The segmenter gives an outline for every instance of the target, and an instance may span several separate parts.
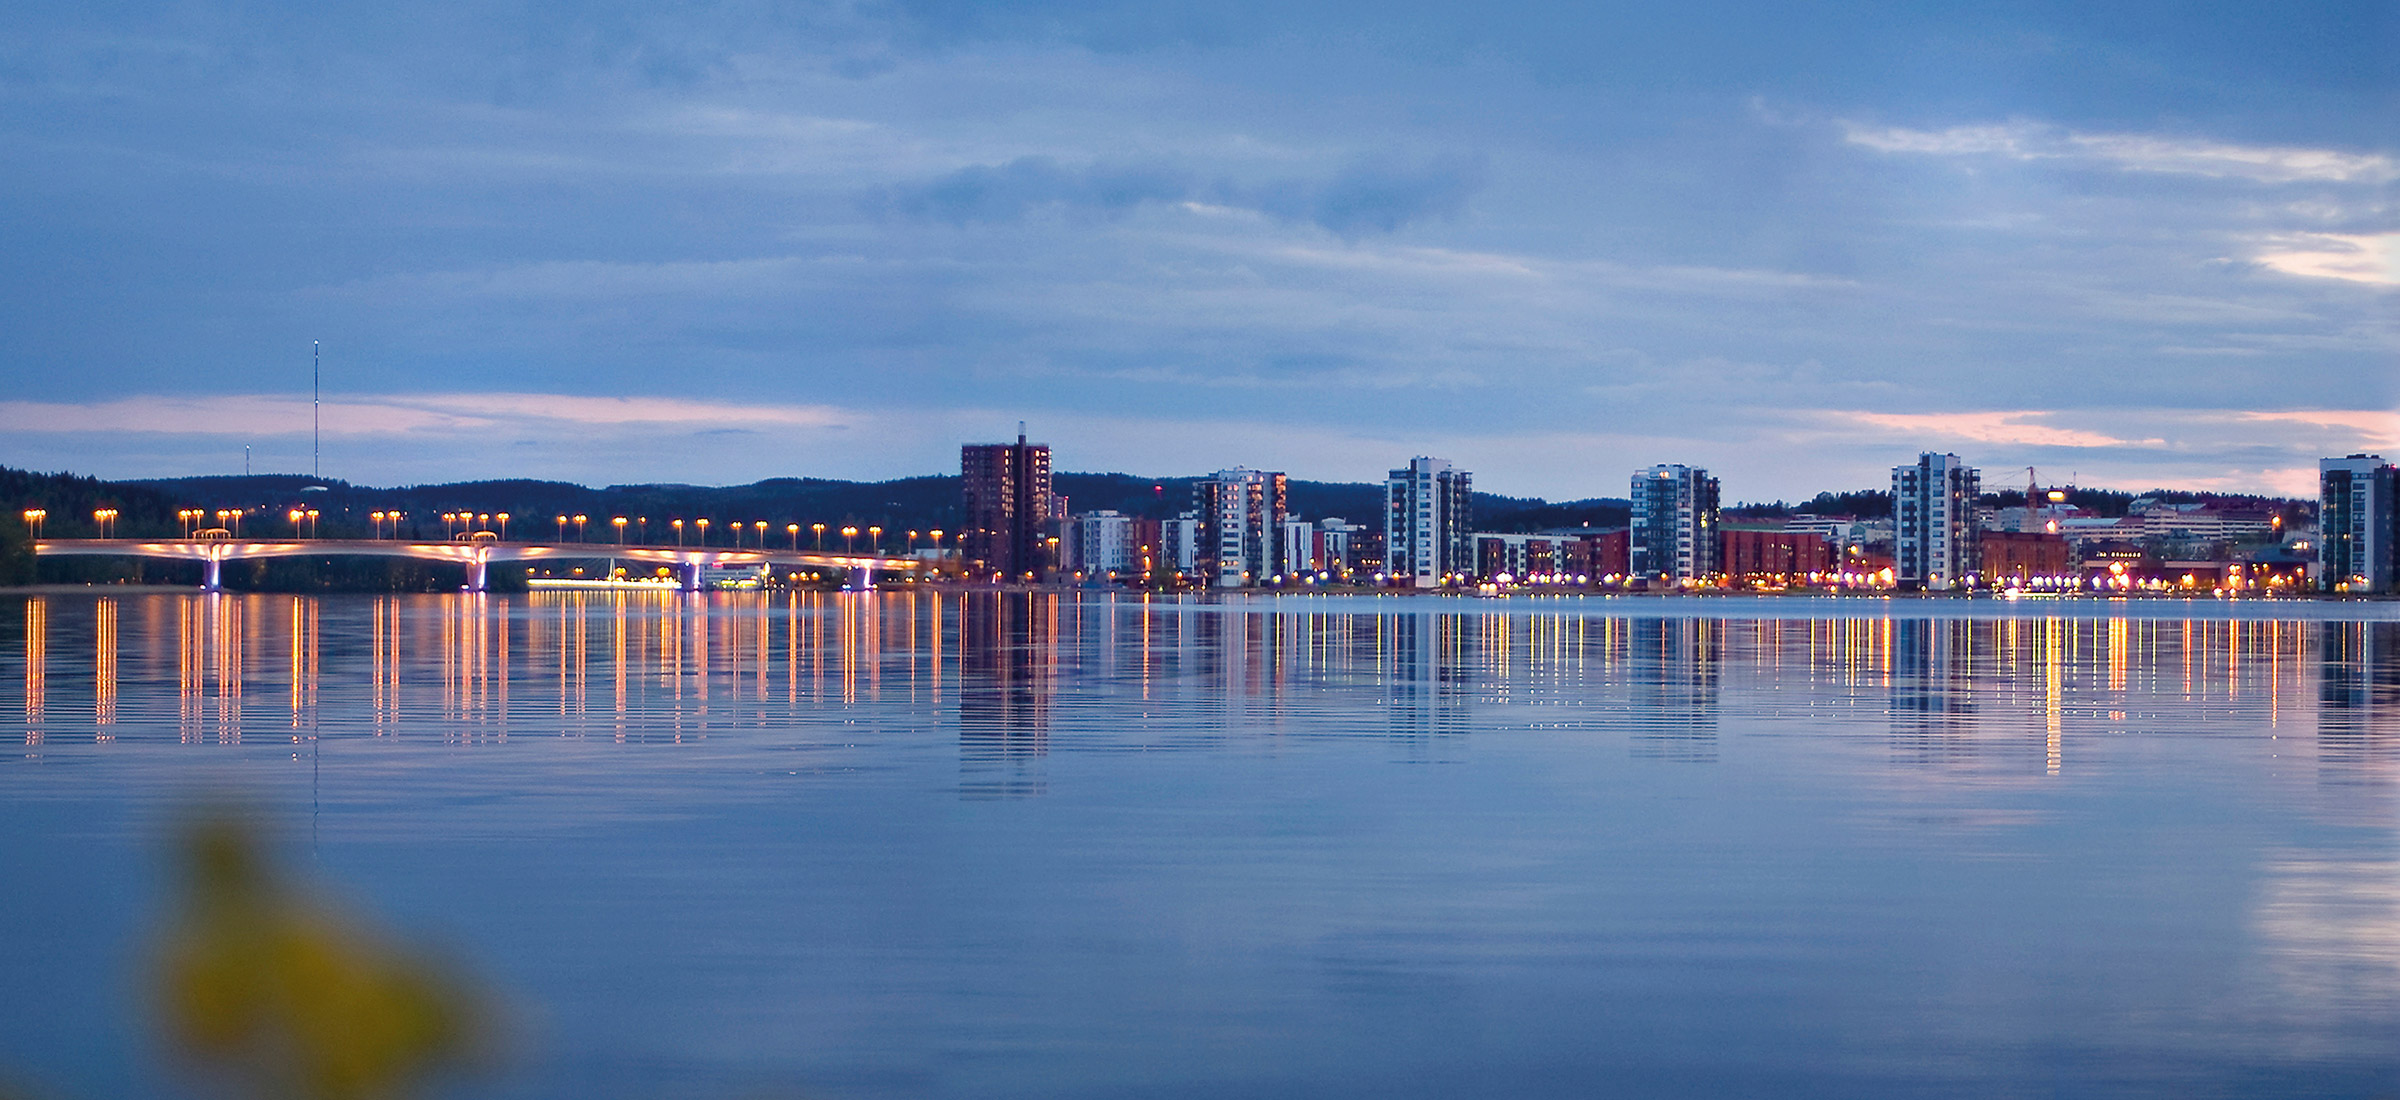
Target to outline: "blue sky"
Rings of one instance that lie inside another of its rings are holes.
[[[788,475],[876,478],[955,469],[957,444],[1033,428],[1067,469],[1177,474],[1244,464],[1320,479],[1370,479],[1417,452],[1449,456],[1495,492],[1615,496],[1636,464],[1699,463],[1741,501],[1876,484],[1921,449],[1955,450],[2004,483],[2036,465],[2046,481],[2308,491],[2317,455],[2400,446],[2400,10],[2388,4],[1839,5],[1216,4],[1190,11],[1143,3],[646,4],[19,4],[0,31],[0,463],[132,477],[237,471],[247,444],[260,470],[305,470],[309,341],[325,342],[327,474],[377,484],[494,476],[729,482]]]

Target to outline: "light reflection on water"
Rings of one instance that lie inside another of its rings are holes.
[[[2382,606],[2250,605],[2180,618],[2149,605],[1759,601],[1146,600],[988,593],[674,595],[575,591],[508,596],[34,595],[0,620],[1,714],[22,714],[21,751],[0,772],[10,833],[39,839],[0,861],[0,963],[25,962],[23,988],[77,1016],[0,1007],[0,1035],[50,1036],[83,1021],[87,1054],[47,1068],[106,1093],[149,1088],[114,989],[69,964],[106,969],[140,925],[130,907],[73,932],[34,918],[74,892],[141,876],[157,813],[207,788],[239,787],[311,811],[319,861],[404,912],[455,927],[560,1025],[505,1092],[645,1095],[691,1083],[799,1084],[843,1094],[1725,1094],[1913,1095],[1947,1090],[2113,1094],[2370,1092],[2400,1085],[2400,622]],[[67,872],[35,855],[63,845],[90,867]],[[54,1048],[0,1039],[0,1064]],[[697,922],[709,935],[687,943],[658,933]]]

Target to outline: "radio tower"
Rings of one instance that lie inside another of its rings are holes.
[[[321,480],[321,342],[312,340],[312,480]]]

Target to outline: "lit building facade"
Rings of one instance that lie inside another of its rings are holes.
[[[1134,519],[1115,510],[1101,510],[1076,516],[1072,524],[1074,566],[1088,578],[1104,578],[1130,575],[1141,571],[1141,562],[1137,551]]]
[[[2400,578],[2400,527],[2395,526],[2395,493],[2400,471],[2377,455],[2355,454],[2345,458],[2320,460],[2320,490],[2315,577],[2317,587],[2322,591],[2388,592]]]
[[[1906,589],[1947,590],[1964,586],[1980,567],[1974,504],[1980,493],[1980,474],[1954,454],[1924,453],[1915,465],[1893,468],[1891,493],[1895,524],[1894,549],[1896,584]]]
[[[1407,466],[1388,473],[1385,533],[1385,570],[1396,583],[1424,589],[1442,586],[1447,578],[1471,575],[1476,568],[1474,539],[1471,529],[1471,475],[1442,458],[1416,457]]]
[[[1259,584],[1275,573],[1278,562],[1284,557],[1281,547],[1287,515],[1287,479],[1285,474],[1236,468],[1215,473],[1195,484],[1197,523],[1194,572],[1213,588],[1241,588]]]
[[[1015,444],[969,444],[961,448],[965,525],[959,536],[962,567],[970,573],[1010,580],[1044,579],[1052,566],[1043,534],[1057,504],[1053,496],[1050,447],[1045,444],[1029,444],[1021,432]]]
[[[1628,576],[1641,579],[1677,581],[1706,579],[1722,571],[1718,560],[1719,482],[1702,469],[1676,464],[1661,464],[1632,474]]]

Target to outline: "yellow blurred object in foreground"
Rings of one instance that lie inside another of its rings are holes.
[[[236,818],[217,816],[192,829],[184,851],[185,893],[162,958],[160,1001],[167,1036],[177,1052],[213,1072],[247,1096],[282,1099],[370,1100],[411,1095],[429,1076],[476,1060],[483,1014],[478,998],[438,968],[297,894],[269,866],[253,827]]]

